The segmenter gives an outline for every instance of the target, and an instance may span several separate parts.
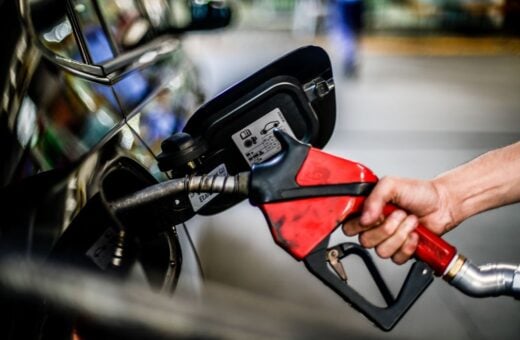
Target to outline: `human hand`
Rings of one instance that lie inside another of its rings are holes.
[[[447,193],[435,180],[420,180],[391,177],[385,177],[379,181],[374,189],[365,201],[361,217],[350,219],[343,224],[343,231],[348,236],[359,235],[359,243],[366,248],[375,248],[376,253],[383,258],[391,258],[396,264],[401,264],[407,261],[415,252],[419,238],[418,234],[413,232],[416,227],[420,223],[437,234],[441,234],[453,228],[454,224],[449,207]],[[383,208],[388,202],[400,207],[387,217],[383,217]]]

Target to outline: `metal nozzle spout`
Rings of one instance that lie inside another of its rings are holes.
[[[463,264],[459,266],[457,272],[452,274],[452,278],[447,278],[450,284],[469,296],[478,297],[500,296],[504,295],[508,296],[512,296],[516,299],[520,299],[520,265],[507,264],[503,263],[495,263],[477,266],[465,258]]]

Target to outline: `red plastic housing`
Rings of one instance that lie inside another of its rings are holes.
[[[361,212],[365,197],[359,196],[332,196],[300,199],[262,204],[261,208],[269,221],[272,234],[276,242],[298,260],[305,258],[316,246],[333,232],[337,226],[347,219],[351,214]],[[308,186],[368,182],[377,182],[378,179],[371,170],[361,164],[334,156],[310,147],[307,157],[296,175],[296,183],[302,187]],[[453,258],[456,254],[456,248],[447,243],[437,235],[420,225],[416,230],[420,238],[415,257],[425,262],[435,271],[436,275],[442,275]],[[384,209],[384,216],[388,215],[397,207],[389,205]]]
[[[260,206],[270,223],[271,231],[276,242],[297,259],[301,260],[305,257],[342,222],[352,213],[360,211],[365,197],[338,196],[323,197],[300,199],[283,202],[267,203]],[[316,149],[310,148],[307,156],[296,177],[297,185],[304,186],[365,182],[377,182],[377,178],[370,169],[358,163],[331,155]]]

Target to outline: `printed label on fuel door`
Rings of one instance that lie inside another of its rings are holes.
[[[194,193],[190,193],[188,196],[193,209],[195,212],[201,209],[205,205],[219,194],[212,194],[204,193],[200,194]],[[225,164],[221,164],[207,174],[214,177],[214,175],[223,176],[228,175],[227,168],[226,170]]]
[[[254,122],[232,135],[232,139],[250,166],[257,163],[261,163],[281,151],[281,146],[273,133],[274,129],[282,130],[294,138],[294,134],[282,113],[280,109],[276,108]]]
[[[118,239],[118,234],[116,230],[112,228],[108,228],[88,250],[86,254],[97,266],[103,270],[106,270],[111,261],[115,251]]]

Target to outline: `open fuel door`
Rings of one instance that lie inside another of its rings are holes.
[[[186,124],[182,134],[175,134],[163,142],[159,163],[161,170],[171,172],[173,177],[198,174],[233,174],[250,169],[253,164],[260,163],[275,155],[282,149],[273,133],[276,129],[281,130],[301,141],[319,148],[323,147],[332,135],[335,121],[335,100],[334,85],[330,60],[325,51],[319,47],[309,46],[291,52],[226,90],[198,109]],[[219,212],[240,200],[236,198],[191,194],[190,201],[194,211],[201,214],[209,214]]]

